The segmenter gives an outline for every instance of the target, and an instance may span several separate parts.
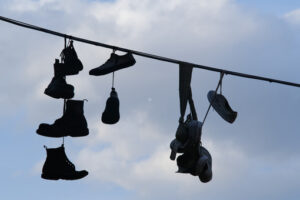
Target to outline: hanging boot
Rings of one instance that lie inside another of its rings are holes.
[[[64,75],[74,75],[79,73],[83,68],[82,62],[79,59],[73,45],[73,41],[70,41],[68,46],[61,52],[61,55],[63,63],[61,70]]]
[[[70,162],[65,153],[65,149],[63,145],[61,147],[55,148],[46,148],[47,156],[47,157],[42,169],[42,173],[41,177],[45,179],[52,180],[64,179],[65,180],[75,180],[80,179],[88,175],[88,173],[86,170],[78,171],[75,170],[75,165],[71,162]]]
[[[54,98],[58,98],[69,99],[74,97],[74,87],[71,85],[66,83],[65,77],[60,70],[61,70],[61,64],[58,59],[55,60],[54,69],[54,76],[52,80],[48,86],[45,90],[44,93],[49,96]]]
[[[121,56],[114,53],[112,53],[109,59],[102,65],[98,67],[91,70],[90,70],[89,74],[92,75],[97,76],[104,75],[109,73],[114,72],[121,69],[129,67],[135,64],[136,62],[132,54],[131,53],[127,53],[127,54]]]
[[[63,116],[55,121],[52,125],[47,124],[43,123],[41,124],[36,132],[40,135],[50,137],[62,137],[66,136],[77,137],[85,136],[89,134],[89,131],[87,126],[87,122],[84,116],[83,107],[83,105],[84,101],[80,100],[68,100],[66,104],[66,110]]]
[[[233,111],[225,97],[221,94],[218,94],[214,91],[209,91],[207,95],[207,97],[210,103],[218,114],[226,121],[230,123],[233,123],[235,120],[237,116],[237,112]]]
[[[110,94],[110,96],[107,100],[105,109],[103,113],[102,112],[102,117],[101,119],[103,123],[108,124],[114,124],[118,122],[120,118],[119,107],[119,101],[117,91],[116,93],[115,88],[112,88],[112,90]]]

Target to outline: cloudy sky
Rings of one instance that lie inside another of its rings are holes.
[[[102,64],[110,57],[111,50],[76,42],[74,46],[85,68],[78,75],[68,77],[67,82],[75,87],[75,99],[88,99],[84,107],[90,133],[87,137],[79,138],[67,137],[65,141],[66,153],[79,170],[84,169],[90,172],[86,178],[75,181],[49,181],[39,178],[46,155],[43,145],[54,148],[61,145],[62,140],[42,137],[34,133],[41,122],[52,123],[62,115],[63,101],[51,98],[43,94],[53,75],[53,64],[63,48],[63,39],[58,37],[0,22],[0,52],[1,80],[0,107],[1,144],[0,149],[1,199],[110,199],[114,200],[121,199],[135,200],[142,199],[205,199],[209,200],[222,199],[237,200],[300,199],[300,162],[299,133],[300,93],[298,88],[229,76],[224,76],[223,91],[234,110],[238,111],[238,117],[234,124],[229,124],[217,115],[215,111],[211,111],[203,128],[202,144],[211,152],[213,159],[213,180],[206,184],[200,183],[198,178],[185,174],[176,174],[177,164],[169,159],[169,143],[174,138],[179,116],[178,81],[178,66],[146,58],[135,56],[137,62],[133,67],[117,72],[115,86],[119,95],[121,119],[118,124],[111,126],[103,124],[100,119],[111,88],[111,75],[100,77],[92,77],[87,74],[89,70]],[[215,67],[300,83],[299,73],[300,31],[300,2],[295,0],[139,0],[0,0],[1,15],[68,34],[123,47]],[[207,92],[215,88],[219,77],[217,73],[194,69],[192,82],[193,94],[199,118],[203,118],[208,105]]]

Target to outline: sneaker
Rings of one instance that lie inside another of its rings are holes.
[[[214,91],[209,91],[207,95],[207,97],[212,106],[219,115],[226,121],[230,123],[233,123],[235,120],[237,116],[237,112],[233,111],[228,102],[224,96],[220,94],[216,94],[216,92]]]
[[[121,69],[129,67],[135,64],[136,62],[132,54],[130,53],[120,56],[114,53],[112,53],[109,59],[102,65],[89,71],[90,76],[91,75],[98,76],[107,74]]]

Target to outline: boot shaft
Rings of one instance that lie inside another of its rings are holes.
[[[66,114],[79,115],[83,115],[84,113],[83,107],[84,105],[84,101],[82,100],[68,100],[66,103]]]
[[[54,68],[54,77],[64,77],[63,70],[62,72],[63,64],[64,63],[60,63],[59,60],[59,59],[55,59]]]
[[[43,172],[52,171],[67,171],[71,170],[71,171],[75,170],[75,168],[74,164],[69,161],[65,153],[65,150],[63,144],[61,147],[55,148],[46,148],[47,155],[46,160],[43,167]]]

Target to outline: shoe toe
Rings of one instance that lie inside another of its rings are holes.
[[[74,180],[83,178],[88,175],[88,171],[84,170],[80,170],[82,171],[77,171],[76,174],[73,174],[75,175],[71,178]]]
[[[97,68],[95,68],[89,71],[89,75],[93,75],[96,76],[97,74]]]
[[[39,127],[36,132],[40,135],[46,136],[48,132],[49,133],[51,130],[51,126],[49,124],[45,124],[43,123],[39,125]]]
[[[43,123],[44,124],[40,124],[39,127],[36,132],[37,134],[48,137],[62,137],[67,136],[67,135],[66,131],[61,129],[54,125],[51,125]]]

